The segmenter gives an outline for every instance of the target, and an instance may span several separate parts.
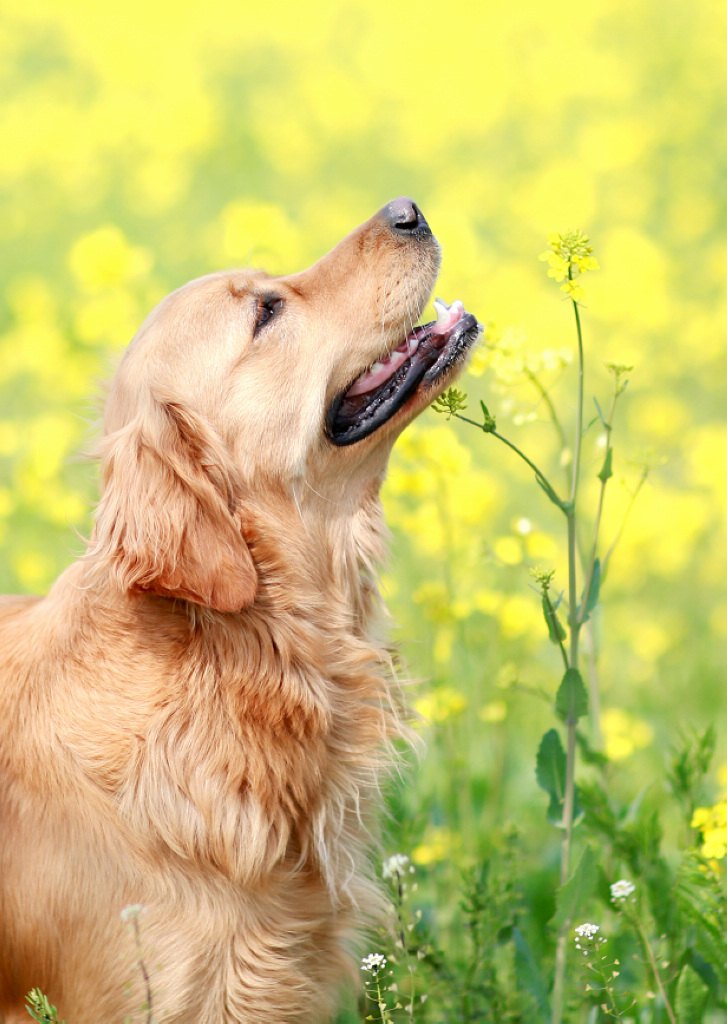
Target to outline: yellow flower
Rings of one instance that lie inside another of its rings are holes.
[[[701,807],[695,810],[690,824],[692,828],[700,828],[708,823],[711,818],[711,808]]]
[[[585,294],[582,286],[573,280],[566,280],[561,286],[561,291],[574,301],[580,301]]]
[[[709,830],[704,833],[704,842],[702,848],[702,852],[705,858],[709,860],[714,859],[719,860],[723,859],[727,850],[727,829],[723,828],[718,828]]]
[[[548,276],[552,277],[558,282],[563,282],[560,289],[575,302],[581,301],[584,294],[583,288],[575,279],[586,272],[599,269],[598,261],[592,255],[593,247],[589,245],[589,238],[580,231],[571,231],[563,234],[557,233],[551,234],[548,238],[551,248],[540,255],[539,259],[548,263]]]
[[[700,807],[695,809],[691,822],[691,827],[700,830],[702,838],[702,845],[701,852],[705,859],[718,861],[724,858],[727,853],[727,800],[723,800],[711,807]]]

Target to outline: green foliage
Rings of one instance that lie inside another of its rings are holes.
[[[577,914],[581,913],[595,894],[597,882],[597,865],[595,856],[590,846],[586,846],[576,869],[569,881],[558,890],[556,898],[556,912],[551,925],[557,930],[564,928],[569,930],[576,919]]]
[[[432,407],[435,412],[446,413],[448,419],[458,412],[465,410],[467,407],[465,394],[452,386],[434,400]]]
[[[555,708],[556,712],[563,722],[575,724],[588,713],[588,699],[585,687],[580,672],[573,668],[568,668],[566,671],[557,693]]]
[[[598,666],[597,633],[606,570],[624,534],[625,524],[648,471],[644,468],[614,539],[603,555],[600,535],[607,487],[615,476],[612,438],[617,404],[626,389],[628,366],[612,363],[613,388],[608,412],[595,405],[606,438],[588,544],[578,541],[583,515],[579,495],[583,415],[584,350],[579,302],[582,292],[579,275],[597,268],[585,235],[554,236],[548,260],[550,271],[572,300],[578,338],[579,368],[574,450],[566,449],[565,431],[551,402],[547,408],[570,463],[568,499],[561,499],[539,466],[517,445],[497,431],[494,418],[482,402],[485,427],[461,415],[463,393],[448,396],[440,405],[454,417],[485,431],[534,471],[536,480],[565,519],[568,589],[554,601],[550,592],[556,569],[531,568],[530,573],[538,587],[547,638],[558,648],[565,669],[555,695],[554,710],[563,730],[547,728],[537,750],[535,780],[549,798],[546,819],[560,831],[559,870],[546,873],[551,895],[547,910],[522,871],[516,884],[510,845],[509,859],[490,853],[465,872],[461,905],[468,944],[454,938],[463,922],[452,920],[449,941],[434,940],[422,959],[429,967],[432,999],[418,1009],[417,1019],[443,1021],[546,1021],[551,1024],[619,1019],[654,1024],[727,1020],[727,902],[718,873],[705,856],[727,856],[727,799],[710,808],[698,807],[717,742],[714,727],[689,731],[673,754],[666,780],[680,812],[682,836],[675,846],[673,835],[674,811],[663,803],[663,785],[615,786],[615,763],[601,747],[599,714],[603,714]],[[591,642],[588,691],[579,666],[583,657],[580,646],[587,625]],[[574,969],[573,953],[582,955],[583,981]],[[568,631],[557,614],[562,601],[567,607]],[[693,844],[694,828],[701,830],[702,850]],[[527,372],[543,397],[547,394],[532,371]],[[582,921],[586,914],[607,922],[603,925]],[[531,695],[547,697],[543,690],[521,687]]]
[[[727,901],[722,887],[714,871],[692,850],[684,856],[677,872],[673,892],[678,908],[689,927],[686,932],[688,943],[687,948],[695,950],[717,975],[722,986],[727,985]]]
[[[679,1024],[698,1024],[702,1021],[709,994],[709,990],[697,973],[689,964],[685,964],[680,973],[676,991],[676,1013]]]
[[[687,822],[691,822],[694,809],[701,795],[702,786],[715,752],[717,736],[714,726],[710,724],[702,734],[694,733],[684,739],[681,746],[674,751],[667,779],[676,797],[682,804],[685,810]]]
[[[557,605],[553,604],[548,593],[544,592],[541,598],[543,614],[546,624],[550,641],[555,644],[561,644],[567,638],[567,634],[558,617],[557,612]]]
[[[30,991],[26,998],[26,1007],[31,1017],[40,1024],[65,1024],[65,1021],[59,1021],[58,1013],[55,1006],[51,1004],[48,998],[40,989],[35,988]]]

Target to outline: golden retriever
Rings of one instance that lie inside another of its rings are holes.
[[[439,270],[439,247],[416,205],[406,197],[391,202],[307,271],[282,278],[242,269],[212,274],[179,288],[152,312],[131,344],[110,387],[100,448],[103,488],[88,553],[61,576],[47,596],[0,600],[0,1021],[27,1021],[23,996],[39,986],[71,1024],[119,1024],[126,1019],[181,1024],[322,1024],[334,1013],[341,986],[356,975],[361,929],[382,905],[366,861],[381,780],[402,727],[384,650],[370,634],[383,532],[378,492],[396,435],[453,379],[479,329],[462,305],[437,303],[437,321],[416,327]]]

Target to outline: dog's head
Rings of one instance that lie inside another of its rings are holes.
[[[439,269],[439,247],[422,214],[410,199],[393,200],[304,273],[280,277],[252,271],[226,271],[195,280],[169,296],[152,312],[125,354],[110,392],[105,419],[104,492],[97,519],[95,551],[111,561],[121,586],[194,601],[225,611],[238,610],[254,598],[257,576],[244,536],[241,511],[261,487],[292,494],[298,481],[339,508],[350,508],[382,477],[391,446],[402,429],[449,384],[478,333],[477,321],[458,304],[438,304],[436,322],[415,326],[430,295]]]

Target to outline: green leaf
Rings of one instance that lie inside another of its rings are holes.
[[[613,448],[609,446],[607,450],[603,465],[597,477],[605,484],[613,475],[612,466]]]
[[[26,1008],[30,1016],[39,1024],[59,1024],[57,1010],[55,1006],[51,1004],[47,996],[38,988],[33,988],[26,997]],[[59,1023],[65,1024],[65,1021]]]
[[[514,927],[512,933],[515,950],[516,983],[519,990],[523,990],[531,995],[537,1007],[537,1020],[547,1024],[551,1019],[547,987],[525,938],[519,928]]]
[[[694,941],[696,949],[705,961],[713,967],[723,984],[727,983],[727,901],[718,879],[707,867],[695,851],[687,851],[679,868],[673,890],[673,895],[681,912],[694,926]]]
[[[557,730],[551,729],[543,737],[537,754],[536,765],[536,782],[551,797],[546,816],[548,821],[558,827],[562,826],[562,817],[566,771],[566,756]],[[574,795],[573,818],[575,824],[582,816],[583,810],[580,803],[578,786],[574,786]]]
[[[559,644],[565,639],[567,634],[558,617],[554,607],[547,594],[542,594],[542,608],[547,627],[550,640],[555,644]]]
[[[608,430],[608,424],[607,424],[599,403],[596,397],[594,395],[593,400],[597,410],[598,416],[604,428]]]
[[[709,990],[697,973],[686,963],[680,972],[676,994],[676,1013],[679,1024],[698,1024],[702,1021]]]
[[[609,759],[603,752],[596,749],[592,746],[588,737],[579,729],[576,736],[579,751],[585,763],[593,765],[602,768],[609,764]]]
[[[565,673],[557,694],[555,706],[556,712],[563,721],[572,725],[588,713],[588,699],[585,687],[580,672],[574,668],[568,668]]]
[[[596,558],[594,564],[586,605],[581,622],[583,623],[587,622],[598,603],[600,596],[601,572],[601,562],[599,558]]]
[[[578,911],[595,895],[598,879],[597,866],[595,856],[590,846],[586,846],[576,869],[570,880],[556,891],[556,912],[551,922],[552,927],[558,930],[562,928],[570,928]]]
[[[584,782],[581,788],[581,795],[584,811],[586,828],[595,833],[600,837],[609,836],[616,836],[619,824],[616,814],[611,806],[606,789],[595,778]]]
[[[682,960],[682,966],[688,964],[697,974],[709,991],[710,997],[714,999],[719,998],[719,979],[716,973],[710,964],[705,960],[699,954],[694,948],[691,947],[686,950]]]
[[[562,817],[562,806],[565,788],[566,766],[566,756],[557,730],[551,729],[543,737],[538,752],[536,762],[536,780],[538,784],[550,797],[550,802],[547,813],[547,820],[554,824],[559,824]]]
[[[479,401],[483,415],[484,422],[483,423],[482,428],[484,432],[492,432],[496,430],[496,421],[495,417],[491,415],[487,407],[483,401]]]

